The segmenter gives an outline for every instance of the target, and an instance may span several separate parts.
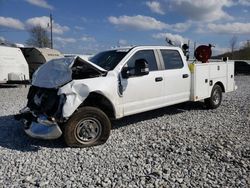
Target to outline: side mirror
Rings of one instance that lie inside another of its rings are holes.
[[[123,67],[122,71],[121,72],[122,78],[126,78],[125,79],[129,78],[130,74],[129,69],[129,67]]]
[[[144,59],[139,59],[135,61],[135,75],[137,76],[141,76],[149,74],[149,70],[147,61]]]

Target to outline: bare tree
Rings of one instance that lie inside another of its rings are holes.
[[[43,28],[40,26],[36,26],[34,27],[29,30],[30,36],[30,37],[27,41],[26,43],[29,45],[37,47],[50,47],[50,42],[47,31]]]
[[[231,52],[232,58],[233,60],[234,55],[235,47],[236,49],[237,40],[238,40],[236,36],[233,36],[230,41]]]

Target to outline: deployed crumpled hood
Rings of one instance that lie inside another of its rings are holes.
[[[48,88],[57,88],[71,81],[72,79],[72,67],[77,58],[80,58],[80,60],[89,65],[92,69],[98,71],[96,72],[104,73],[108,71],[91,62],[78,56],[75,57],[67,58],[54,59],[46,63],[39,67],[39,68],[33,75],[32,81],[32,85],[39,87]]]

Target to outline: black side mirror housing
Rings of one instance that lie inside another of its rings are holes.
[[[122,78],[126,78],[125,79],[129,78],[130,74],[129,69],[129,67],[123,67],[122,71],[121,72]]]
[[[135,61],[135,66],[133,67],[125,67],[127,66],[123,67],[123,68],[121,72],[122,77],[126,79],[132,76],[132,77],[135,76],[141,76],[149,74],[149,70],[147,61],[144,59],[139,59]]]
[[[149,70],[147,61],[144,59],[139,59],[135,61],[135,75],[138,76],[148,75],[149,74]]]

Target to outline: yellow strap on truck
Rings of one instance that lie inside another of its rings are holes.
[[[193,63],[191,63],[188,65],[191,73],[194,73],[195,69],[195,64]]]

